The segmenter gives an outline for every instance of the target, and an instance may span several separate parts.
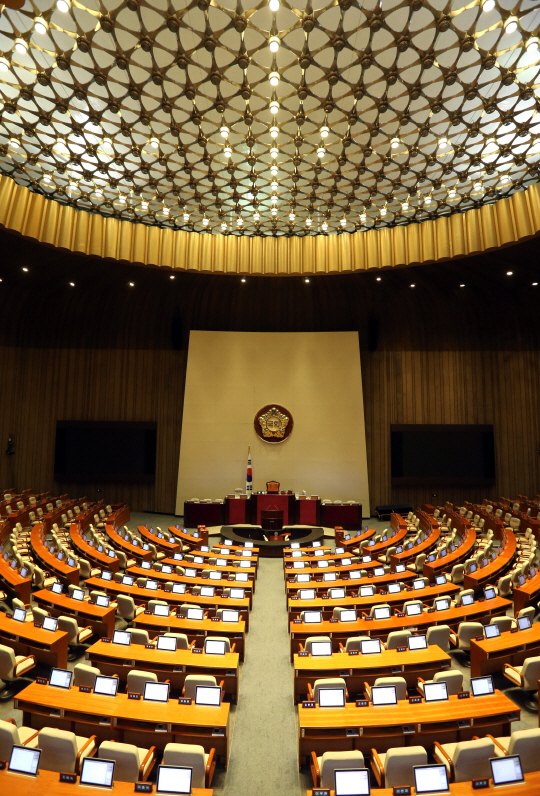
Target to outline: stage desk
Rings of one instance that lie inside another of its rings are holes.
[[[106,740],[128,743],[145,748],[153,746],[162,751],[168,743],[198,744],[203,746],[207,755],[213,747],[222,762],[227,763],[229,743],[229,703],[223,703],[218,707],[180,705],[177,700],[171,699],[167,704],[129,699],[127,694],[121,693],[113,697],[84,693],[73,687],[68,690],[33,683],[18,694],[13,706],[23,712],[23,725],[37,729],[53,727],[88,737],[96,734],[99,743]]]
[[[358,590],[359,586],[371,585],[375,585],[376,587],[385,586],[390,583],[402,582],[406,583],[418,577],[417,573],[407,570],[402,573],[389,572],[382,576],[375,578],[373,576],[356,579],[351,579],[347,577],[338,578],[334,581],[324,581],[322,575],[316,578],[310,573],[311,577],[310,581],[306,583],[298,583],[297,581],[287,578],[286,583],[286,588],[287,592],[293,592],[305,588],[316,588],[317,594],[325,594],[329,588],[335,588],[344,587],[348,591]],[[291,575],[288,571],[287,576]]]
[[[167,617],[145,614],[138,615],[132,623],[132,627],[147,630],[151,639],[168,632],[182,633],[187,635],[189,643],[195,641],[197,646],[202,647],[207,635],[225,637],[235,644],[235,651],[240,655],[240,660],[244,661],[245,645],[245,635],[246,629],[245,622],[241,620],[237,623],[224,623],[216,617],[204,619],[202,621],[190,620],[174,615]]]
[[[76,523],[71,523],[69,527],[69,532],[71,541],[74,548],[82,558],[87,559],[92,568],[107,569],[114,573],[119,571],[120,567],[119,559],[115,557],[112,558],[103,552],[100,553],[97,548],[86,540],[81,533]]]
[[[176,574],[176,572],[170,573],[165,573],[153,569],[149,570],[144,569],[141,567],[136,566],[126,569],[126,574],[136,577],[144,577],[156,580],[162,584],[167,582],[178,583],[184,583],[188,586],[206,586],[210,585],[215,586],[217,591],[221,593],[224,588],[229,588],[237,586],[244,589],[250,600],[250,609],[251,607],[251,598],[254,591],[255,584],[255,580],[249,580],[246,582],[237,582],[232,578],[211,579],[207,576],[196,578],[192,578]]]
[[[144,526],[137,526],[137,529],[142,538],[147,542],[154,545],[158,551],[163,552],[169,555],[173,555],[178,552],[182,552],[180,543],[173,541],[174,542],[168,541],[163,535],[161,539],[158,536],[158,532],[152,533],[149,529]]]
[[[64,594],[56,594],[47,588],[34,592],[33,597],[39,607],[47,611],[54,617],[65,616],[75,618],[80,628],[90,626],[94,634],[100,637],[113,635],[115,625],[116,603],[111,603],[107,609],[85,600],[80,601]]]
[[[540,771],[524,774],[524,782],[520,783],[514,783],[504,786],[494,786],[492,780],[490,780],[490,787],[483,792],[489,796],[516,796],[537,796],[540,792]],[[472,782],[463,782],[453,783],[449,783],[449,791],[445,792],[451,796],[478,796],[478,790],[473,788]],[[394,792],[393,788],[377,788],[376,790],[372,790],[373,796],[393,796]],[[314,791],[308,790],[306,796],[313,796]],[[330,796],[335,796],[335,791],[331,790]],[[413,787],[412,793],[416,793]],[[195,795],[195,789],[192,793]]]
[[[276,492],[260,494],[253,493],[249,501],[246,511],[249,511],[249,503],[251,506],[251,524],[261,526],[261,511],[283,511],[283,527],[296,524],[296,499],[294,494],[281,494]],[[229,505],[229,516],[234,507]],[[229,504],[237,503],[237,501],[230,500]],[[273,531],[268,531],[266,535],[270,535]]]
[[[471,662],[471,676],[475,677],[490,674],[497,671],[502,671],[505,662],[515,666],[522,665],[524,660],[529,657],[535,657],[540,655],[540,623],[534,623],[530,629],[514,632],[508,631],[502,632],[500,636],[492,639],[485,639],[481,641],[471,640],[470,658]]]
[[[113,676],[117,674],[122,682],[126,682],[128,673],[132,668],[155,673],[161,682],[169,680],[172,689],[181,692],[186,676],[197,674],[214,676],[218,684],[223,681],[223,692],[231,696],[233,702],[237,702],[239,669],[239,655],[236,651],[220,655],[208,655],[204,653],[193,653],[191,649],[181,649],[174,652],[149,649],[144,645],[131,643],[129,647],[100,641],[87,648],[85,657],[94,666],[98,667],[104,676]]]
[[[474,698],[460,699],[456,696],[450,696],[448,702],[425,703],[411,704],[407,701],[400,701],[397,706],[357,707],[355,702],[348,702],[344,708],[323,709],[298,707],[300,736],[299,741],[299,754],[300,766],[313,751],[318,756],[329,750],[329,743],[333,751],[346,751],[357,749],[367,756],[374,747],[379,752],[386,752],[389,748],[420,745],[430,750],[435,740],[443,744],[471,740],[474,736],[485,737],[488,733],[496,737],[511,735],[511,722],[520,719],[520,709],[507,697],[496,689],[495,694]]]
[[[60,793],[64,796],[81,796],[81,787],[78,783],[74,784],[63,783],[59,785],[59,773],[39,768],[36,778],[11,772],[6,770],[0,771],[0,789],[11,790],[19,796],[56,796]],[[104,792],[112,793],[116,796],[132,796],[135,784],[114,780],[112,789],[106,789],[102,787],[82,786],[85,796],[103,796]],[[213,789],[192,788],[190,796],[212,796]]]
[[[524,586],[514,587],[513,592],[514,610],[516,614],[522,609],[537,601],[540,596],[540,572],[538,572],[534,578],[527,580]]]
[[[363,693],[365,681],[372,686],[378,677],[399,676],[405,678],[409,687],[416,687],[418,677],[429,681],[437,672],[452,668],[451,656],[438,646],[433,644],[426,649],[402,652],[394,650],[384,650],[379,654],[351,654],[344,652],[333,653],[331,657],[315,657],[294,655],[294,685],[295,701],[306,697],[308,691],[307,684],[313,685],[317,678],[345,678],[350,699],[355,694]]]
[[[58,630],[54,632],[35,627],[33,622],[19,622],[9,617],[4,613],[0,613],[0,643],[13,649],[15,655],[21,655],[25,656],[34,655],[37,661],[52,667],[67,668],[68,634],[64,631]]]
[[[413,632],[425,633],[430,626],[442,624],[450,625],[451,630],[457,631],[458,626],[462,621],[488,623],[492,617],[506,615],[506,611],[512,605],[511,601],[498,597],[481,603],[477,602],[469,606],[457,606],[446,611],[432,612],[424,612],[420,615],[408,617],[393,616],[389,619],[378,620],[362,618],[354,622],[339,622],[333,619],[316,624],[295,620],[289,624],[291,639],[291,656],[299,651],[299,643],[305,644],[306,637],[322,635],[331,637],[333,651],[339,651],[339,642],[345,644],[347,638],[354,636],[363,635],[386,640],[390,632],[409,629]]]

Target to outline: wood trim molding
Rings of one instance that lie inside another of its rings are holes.
[[[143,265],[204,273],[253,274],[275,276],[349,273],[374,269],[403,267],[458,258],[508,246],[540,234],[540,184],[536,183],[512,196],[467,212],[405,226],[327,236],[285,237],[244,237],[216,235],[168,229],[110,218],[69,207],[31,192],[7,176],[0,176],[0,227],[50,246],[91,256]]]

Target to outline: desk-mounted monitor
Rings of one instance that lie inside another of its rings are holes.
[[[473,604],[474,602],[474,596],[470,594],[464,594],[461,599],[461,604],[464,606],[468,606]]]
[[[390,619],[391,615],[391,608],[387,606],[375,607],[373,611],[373,616],[375,620],[383,620]]]
[[[150,701],[164,703],[168,702],[169,697],[170,683],[145,682],[143,699],[146,701]]]
[[[162,565],[162,574],[171,574],[172,572],[172,566],[170,565]]]
[[[84,591],[81,589],[75,588],[77,589],[74,589],[71,595],[72,599],[82,602],[84,599]]]
[[[423,649],[427,649],[427,639],[426,635],[422,634],[420,635],[412,635],[408,637],[408,647],[410,651]]]
[[[374,577],[380,577],[385,575],[385,572],[384,567],[378,567],[374,568],[373,573]]]
[[[294,550],[291,555],[292,558],[301,558],[302,556],[302,551],[298,550]]]
[[[318,564],[318,568],[328,568],[329,566],[329,561],[327,560],[320,560],[316,563]]]
[[[251,568],[251,562],[249,561],[240,561],[240,568],[248,569]]]
[[[330,687],[328,688],[320,688],[318,692],[318,702],[320,708],[341,708],[345,706],[345,688],[336,688]]]
[[[299,561],[295,561],[293,564],[293,568],[296,570],[300,570],[305,568],[305,562]]]
[[[348,610],[343,610],[339,612],[339,619],[341,623],[348,622],[355,622],[357,619],[356,609],[346,609]]]
[[[341,599],[345,598],[346,595],[345,588],[331,588],[329,591],[329,595],[331,599]]]
[[[336,553],[334,554],[341,554],[345,553],[345,549],[342,547],[336,547],[334,552]],[[314,544],[313,546],[315,546]]]
[[[49,686],[60,688],[67,690],[70,688],[73,674],[71,671],[58,668],[52,668],[49,680]]]
[[[425,587],[425,583],[422,577],[413,581],[413,589],[416,590],[422,589]]]
[[[437,611],[444,611],[449,610],[450,606],[450,600],[447,598],[440,598],[442,599],[435,600],[435,607]]]
[[[213,570],[210,570],[209,575],[209,579],[212,580],[221,580],[221,572]]]
[[[56,594],[62,594],[63,588],[62,584],[57,582],[52,584],[51,591]]]
[[[322,622],[322,611],[304,611],[303,614],[303,619],[304,623],[317,624]]]
[[[400,593],[401,591],[401,585],[398,583],[390,583],[388,586],[388,592],[389,594],[393,594]]]
[[[298,591],[298,595],[300,600],[314,600],[315,598],[315,589],[299,589]]]
[[[365,768],[358,768],[356,769],[335,769],[334,774],[334,782],[335,796],[370,796],[370,785],[369,770]]]
[[[187,609],[187,620],[193,620],[202,621],[204,617],[204,609],[196,607],[192,607]]]
[[[397,564],[395,570],[396,573],[402,573],[406,571],[406,565],[404,564]]]
[[[216,639],[206,639],[205,641],[204,650],[205,654],[214,655],[226,655],[226,640]]]
[[[186,592],[186,584],[180,583],[174,583],[173,585],[172,592],[176,594],[185,594]]]
[[[211,586],[201,586],[200,592],[200,596],[203,597],[209,598],[213,598],[215,594],[215,587]]]
[[[519,628],[519,630],[526,630],[532,627],[532,625],[530,617],[526,616],[517,619],[517,624]]]
[[[145,588],[149,590],[156,591],[158,587],[158,581],[154,580],[148,579],[145,584]]]
[[[290,547],[292,548],[290,549],[299,549],[300,547],[300,543],[291,543]]]
[[[15,608],[12,616],[13,620],[23,623],[26,622],[26,610],[24,609],[19,608]]]
[[[373,706],[392,705],[397,705],[397,692],[395,686],[373,686],[371,689],[371,697]]]
[[[134,578],[130,576],[126,575],[124,575],[122,579],[122,585],[132,586],[134,581]]]
[[[371,639],[367,640],[361,641],[361,655],[380,654],[382,651],[381,647],[381,643],[379,639]]]
[[[246,573],[237,572],[236,574],[235,572],[235,580],[238,582],[248,582],[248,574]]]
[[[109,607],[110,599],[110,597],[106,595],[97,595],[96,598],[96,604],[98,607],[107,608]]]
[[[219,707],[221,703],[221,688],[217,686],[196,686],[195,704],[197,705],[214,706]]]
[[[317,549],[319,550],[315,550],[314,555],[316,557],[321,557],[325,555],[325,551],[322,549]]]
[[[296,582],[299,583],[303,583],[310,582],[311,578],[311,575],[306,573],[301,573],[296,576]]]
[[[313,641],[311,644],[311,657],[332,657],[332,646],[331,641]]]
[[[471,678],[471,690],[474,697],[489,695],[494,693],[494,688],[492,679],[491,675],[486,676]]]
[[[336,581],[337,579],[337,573],[333,572],[334,573],[324,573],[323,576],[323,581],[326,582]]]
[[[351,570],[349,573],[349,578],[352,580],[361,579],[362,575],[362,574],[361,570],[355,569],[357,570]]]
[[[186,567],[184,573],[185,577],[193,578],[197,577],[197,570],[193,568],[189,567]]]
[[[447,701],[448,697],[447,686],[446,682],[435,682],[431,683],[424,683],[424,698],[425,702]]]
[[[156,789],[156,794],[192,794],[192,768],[176,766],[160,765],[158,769]]]
[[[486,639],[496,638],[500,636],[500,627],[496,624],[489,624],[484,627],[484,634]]]
[[[154,605],[154,609],[153,614],[156,616],[168,617],[170,612],[170,606],[164,604],[158,603]]]
[[[523,782],[524,778],[520,759],[519,755],[511,755],[503,757],[490,759],[493,782],[494,786],[500,786]]]
[[[112,581],[113,573],[109,571],[102,571],[101,575],[101,579],[107,581]]]
[[[8,765],[8,771],[29,776],[36,776],[38,770],[41,750],[37,748],[29,748],[25,746],[13,745]],[[17,790],[15,785],[15,791]]]
[[[58,619],[53,617],[48,616],[44,617],[42,626],[44,630],[47,630],[52,632],[56,632],[58,623]]]
[[[226,609],[222,609],[221,618],[222,622],[233,623],[238,623],[240,618],[240,612],[236,610]]]
[[[177,639],[173,636],[168,636],[162,635],[157,637],[157,649],[161,651],[167,651],[176,652],[177,648]]]
[[[203,556],[194,556],[193,558],[193,562],[198,564],[202,564],[206,561],[205,560]]]
[[[415,781],[415,791],[418,796],[422,794],[428,794],[449,793],[448,777],[446,765],[435,765],[413,766]]]
[[[414,616],[422,614],[422,605],[419,603],[410,603],[405,608],[405,612],[407,616]]]
[[[151,568],[151,562],[149,561],[142,561],[141,563],[141,567],[146,570],[150,570]]]
[[[118,677],[100,676],[95,677],[94,694],[100,694],[115,697],[117,693],[118,685]]]
[[[447,581],[445,575],[437,575],[435,579],[435,584],[438,586],[446,585]]]
[[[126,631],[121,631],[115,630],[113,636],[112,643],[124,646],[130,646],[131,642],[131,634]]]
[[[372,557],[368,555],[364,555],[362,558],[362,563],[368,563],[372,562]]]
[[[359,592],[359,596],[362,597],[372,597],[375,593],[375,588],[372,584],[367,586],[360,586]]]

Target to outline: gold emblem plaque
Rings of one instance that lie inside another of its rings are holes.
[[[254,424],[255,431],[261,440],[273,444],[280,443],[286,440],[291,434],[293,427],[293,419],[291,413],[283,407],[276,404],[268,404],[256,413]]]

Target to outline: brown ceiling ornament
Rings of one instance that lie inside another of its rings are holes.
[[[255,431],[258,437],[265,442],[273,444],[280,443],[286,440],[292,432],[294,422],[291,414],[288,410],[281,406],[276,404],[270,404],[265,406],[255,414],[254,425]]]

